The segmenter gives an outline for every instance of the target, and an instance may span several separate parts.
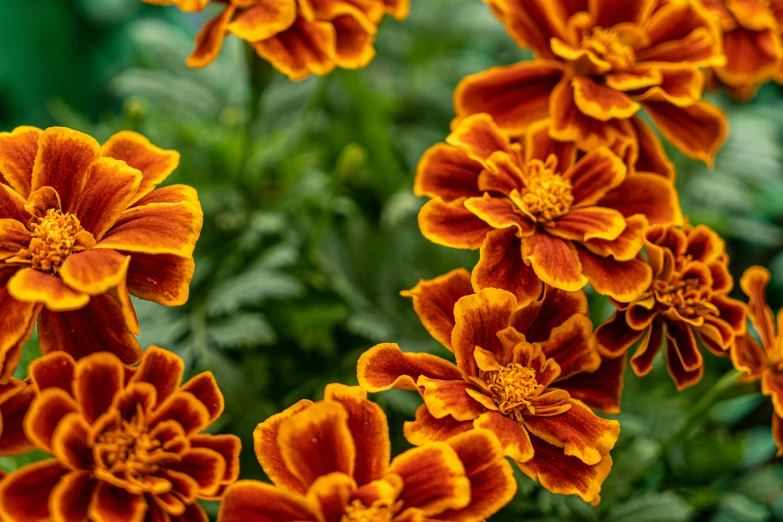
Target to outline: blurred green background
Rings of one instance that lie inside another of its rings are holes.
[[[238,434],[244,441],[243,478],[264,477],[252,453],[252,431],[257,423],[302,398],[319,399],[327,382],[354,383],[357,356],[377,342],[397,342],[406,350],[444,352],[427,334],[399,291],[459,266],[472,267],[477,255],[432,245],[419,234],[415,218],[422,202],[412,194],[413,173],[422,151],[448,134],[453,89],[461,78],[495,65],[514,63],[531,55],[517,48],[480,0],[413,0],[412,15],[403,23],[388,19],[379,31],[377,58],[364,71],[340,71],[294,84],[278,73],[260,101],[250,94],[245,48],[229,37],[219,60],[205,70],[190,70],[184,64],[199,26],[212,12],[192,15],[131,0],[1,0],[0,13],[0,130],[20,125],[64,125],[92,134],[101,142],[120,129],[138,130],[158,145],[182,152],[182,163],[169,182],[195,185],[206,214],[189,304],[175,310],[137,301],[143,345],[158,344],[183,356],[190,372],[213,371],[226,397],[227,409],[214,430]],[[705,380],[692,389],[678,395],[661,361],[645,380],[626,374],[621,440],[613,452],[614,468],[602,491],[602,504],[594,509],[577,498],[554,496],[520,474],[520,495],[492,520],[639,522],[759,522],[783,519],[783,472],[770,433],[771,403],[750,386],[711,405],[699,402],[732,365],[708,355]],[[709,224],[726,239],[736,280],[751,263],[768,265],[776,283],[769,297],[775,307],[783,303],[783,100],[778,86],[766,86],[752,104],[738,106],[720,95],[716,100],[730,115],[731,135],[712,172],[669,149],[678,169],[682,204],[692,222]],[[405,449],[401,423],[412,418],[420,399],[409,392],[391,392],[375,397],[390,417],[395,450]],[[590,295],[595,323],[612,313],[605,299]],[[38,456],[0,459],[0,465],[8,471]],[[28,359],[35,354],[35,338],[28,345]]]

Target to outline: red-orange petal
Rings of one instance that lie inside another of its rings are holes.
[[[0,483],[0,515],[5,520],[12,520],[22,522],[43,522],[50,519],[49,500],[52,491],[63,476],[67,473],[66,469],[55,460],[46,460],[28,465],[5,477]]]
[[[603,196],[614,188],[619,186],[626,178],[627,169],[620,158],[613,153],[611,149],[603,146],[586,153],[574,166],[564,172],[563,177],[571,181],[573,186],[572,193],[574,200],[573,205],[580,207],[596,205],[602,200]]]
[[[491,115],[483,113],[469,115],[458,122],[456,127],[446,139],[447,143],[461,148],[467,152],[470,158],[480,162],[485,162],[495,151],[508,151],[510,147],[509,137],[495,123]]]
[[[470,158],[465,150],[445,143],[438,143],[427,150],[421,158],[418,164],[414,184],[414,191],[417,196],[440,197],[446,201],[450,201],[462,197],[472,197],[482,195],[478,188],[478,177],[482,170],[482,165],[475,160]]]
[[[586,207],[573,209],[553,222],[545,230],[551,235],[562,239],[580,242],[595,240],[613,241],[620,237],[626,228],[626,219],[618,210],[595,206],[597,207]]]
[[[25,209],[26,199],[9,186],[0,182],[0,219],[12,219],[23,223],[27,223],[31,217],[29,212]]]
[[[357,369],[357,376],[359,384],[366,390],[373,393],[388,390],[393,388],[417,390],[416,380],[423,375],[431,378],[447,380],[462,380],[462,376],[458,368],[452,363],[437,356],[425,353],[407,353],[402,351],[397,344],[390,343],[378,344],[366,352],[359,358]]]
[[[581,112],[575,101],[573,89],[569,81],[565,80],[559,83],[551,93],[550,104],[550,110],[552,121],[550,129],[550,136],[559,141],[574,142],[581,150],[591,150],[603,146],[612,146],[621,134],[618,129],[609,122],[602,121],[588,116]]]
[[[67,256],[60,269],[60,276],[65,284],[74,291],[92,296],[101,295],[122,284],[126,276],[131,258],[118,253],[112,250],[97,250],[93,249]]]
[[[553,154],[559,159],[557,163],[559,171],[564,172],[573,166],[576,160],[577,149],[574,143],[554,140],[550,135],[550,130],[552,123],[551,119],[544,119],[536,122],[530,125],[525,135],[524,148],[525,162],[535,159],[546,161],[549,156]]]
[[[600,358],[596,346],[596,340],[592,333],[593,327],[592,323],[586,315],[574,315],[562,324],[552,329],[549,338],[541,344],[541,348],[547,359],[554,359],[562,369],[559,379],[564,379],[583,372],[593,372],[600,364]]]
[[[536,274],[542,281],[556,288],[568,291],[574,291],[579,290],[585,286],[589,279],[582,274],[582,268],[576,249],[571,242],[542,232],[537,232],[531,236],[523,239],[522,248],[523,259],[532,266]]]
[[[272,485],[256,481],[244,480],[234,484],[227,489],[222,501],[218,518],[222,522],[259,522],[314,521],[319,520],[313,510],[315,506],[303,496],[280,489]]]
[[[52,491],[49,500],[49,506],[53,520],[60,522],[76,522],[87,520],[89,504],[97,484],[89,471],[79,471],[70,473],[62,478]]]
[[[553,329],[561,325],[575,315],[586,315],[588,311],[586,294],[582,291],[569,292],[546,286],[541,298],[527,306],[519,309],[511,319],[511,325],[519,332],[523,334],[528,342],[542,342],[548,340]]]
[[[77,412],[80,408],[70,395],[58,388],[51,388],[41,392],[31,406],[24,420],[24,429],[28,438],[39,447],[46,450],[50,450],[52,437],[60,421],[70,413]]]
[[[206,66],[213,62],[220,53],[227,29],[228,25],[235,11],[235,6],[229,4],[221,13],[206,23],[199,32],[196,37],[196,44],[193,51],[186,61],[187,65],[192,68],[201,68]]]
[[[504,455],[510,457],[518,462],[525,462],[531,459],[535,453],[528,432],[524,426],[513,419],[498,412],[488,411],[474,421],[474,427],[478,429],[485,429],[491,431],[499,441],[503,449]]]
[[[78,310],[86,306],[90,301],[90,296],[69,288],[59,277],[30,268],[25,268],[18,271],[9,281],[7,287],[8,293],[15,299],[22,302],[32,304],[43,304],[48,310],[58,312]]]
[[[216,492],[220,485],[226,470],[226,463],[221,454],[211,449],[202,447],[200,448],[192,448],[187,451],[181,456],[181,460],[171,463],[168,467],[174,471],[182,473],[196,480],[198,487],[198,492],[199,496],[211,496]]]
[[[748,309],[748,315],[758,333],[764,347],[769,349],[775,346],[776,333],[772,312],[766,300],[766,288],[771,278],[769,271],[765,268],[760,266],[753,266],[746,270],[743,274],[740,281],[740,285],[743,291],[749,298]]]
[[[212,372],[207,371],[195,376],[182,385],[181,391],[189,393],[205,406],[208,412],[209,416],[208,420],[210,424],[216,420],[223,412],[225,405],[223,396]]]
[[[667,180],[657,175],[639,172],[626,177],[620,186],[603,197],[600,202],[601,206],[615,209],[621,212],[626,218],[636,214],[643,214],[651,225],[681,224],[683,219],[678,194],[673,185]]]
[[[604,122],[614,119],[628,119],[640,110],[640,105],[624,93],[604,85],[600,85],[586,76],[576,76],[570,81],[574,91],[574,101],[579,110],[586,116]]]
[[[642,332],[631,329],[627,324],[625,311],[617,311],[611,318],[596,329],[596,335],[601,352],[607,353],[612,357],[616,357],[626,353],[629,348],[641,337]]]
[[[459,198],[448,202],[438,197],[426,203],[419,212],[418,221],[420,230],[425,237],[434,243],[452,248],[469,249],[476,249],[480,247],[486,236],[494,228],[464,206],[465,198]]]
[[[449,416],[442,418],[437,418],[431,415],[426,405],[421,405],[416,411],[416,419],[404,423],[403,430],[406,440],[417,447],[431,442],[444,441],[456,435],[473,429],[473,421],[458,421]]]
[[[419,376],[417,383],[421,391],[422,398],[431,414],[438,418],[449,416],[459,421],[465,421],[472,420],[481,415],[487,409],[467,392],[474,391],[474,387],[462,380],[443,380],[431,379],[424,376]]]
[[[249,42],[264,40],[290,27],[296,17],[296,5],[294,0],[275,0],[256,3],[242,11],[228,24],[227,29],[236,36]]]
[[[105,482],[99,482],[96,488],[88,509],[89,519],[95,522],[118,522],[122,521],[133,522],[140,522],[144,520],[144,516],[147,506],[145,496],[131,494],[124,490],[111,485]]]
[[[90,426],[79,412],[74,412],[67,415],[60,421],[52,437],[52,453],[60,463],[72,469],[91,471],[94,464],[92,450],[88,441]]]
[[[9,132],[0,132],[0,183],[5,182],[25,198],[30,192],[33,168],[38,148],[38,141],[42,132],[39,128],[28,126],[20,126]]]
[[[599,368],[591,373],[582,373],[558,382],[557,387],[566,391],[574,398],[578,399],[585,403],[588,407],[606,414],[615,414],[620,412],[623,378],[627,361],[627,355],[614,358],[604,358]]]
[[[639,258],[632,259],[628,261],[618,261],[610,257],[603,257],[597,256],[583,248],[579,248],[578,252],[583,272],[590,284],[598,293],[609,296],[621,302],[629,302],[636,298],[649,287],[652,281],[652,271],[649,265]]]
[[[237,436],[230,434],[205,434],[192,436],[190,439],[191,448],[204,448],[212,450],[220,454],[226,464],[224,474],[220,481],[223,484],[230,484],[237,480],[239,473],[239,458],[241,450],[241,441]]]
[[[26,381],[22,382],[13,379],[4,387],[8,390],[14,389],[11,395],[3,399],[0,405],[0,414],[2,429],[0,437],[0,456],[16,455],[32,451],[36,445],[29,441],[24,431],[24,419],[30,408],[32,402],[36,397],[37,393],[34,385]]]
[[[168,254],[155,254],[120,252],[123,254],[132,255],[127,275],[127,290],[136,297],[166,306],[179,306],[188,302],[190,285],[195,269],[194,258]]]
[[[0,373],[0,382],[6,382],[13,374],[21,357],[21,347],[27,340],[31,334],[40,308],[33,303],[26,303],[18,301],[10,295],[7,288],[0,286],[0,364],[2,369]]]
[[[74,395],[79,405],[81,411],[88,423],[92,424],[103,414],[108,411],[115,394],[123,388],[124,380],[124,368],[122,362],[112,354],[107,352],[97,352],[81,359],[77,365],[74,374]]]
[[[294,81],[304,79],[312,73],[319,75],[328,74],[334,67],[334,58],[337,50],[335,28],[330,22],[309,21],[298,16],[293,25],[286,30],[268,39],[252,43],[259,56],[268,61],[277,69]]]

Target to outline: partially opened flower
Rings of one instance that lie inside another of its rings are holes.
[[[115,355],[105,352],[93,354],[77,361],[62,352],[46,355],[30,365],[31,378],[39,393],[25,419],[25,433],[37,448],[51,454],[55,458],[28,465],[12,473],[0,483],[0,515],[4,521],[84,520],[101,521],[121,520],[140,522],[144,520],[194,522],[207,522],[207,516],[196,500],[220,498],[226,486],[236,480],[239,470],[240,441],[235,435],[211,435],[201,433],[223,413],[223,398],[211,373],[203,373],[182,384],[183,361],[175,355],[157,347],[149,347],[139,367],[127,368]]]
[[[721,29],[722,33],[724,53],[727,59],[725,65],[711,69],[718,82],[728,87],[730,94],[741,100],[748,100],[752,98],[760,84],[780,76],[783,57],[783,41],[781,37],[781,22],[783,22],[783,0],[701,0],[703,5]]]
[[[112,351],[126,364],[136,363],[143,353],[134,335],[140,330],[128,293],[166,306],[185,304],[194,270],[193,251],[202,227],[202,213],[195,189],[181,184],[155,189],[177,166],[179,153],[159,149],[137,133],[121,132],[110,138],[101,148],[93,138],[72,130],[56,127],[43,130],[21,126],[10,133],[0,133],[0,281],[0,382],[7,382],[19,363],[22,348],[37,322],[40,348],[44,354],[61,349],[78,358],[96,351]]]
[[[256,481],[241,481],[227,488],[218,518],[218,522],[258,522],[279,521],[338,522],[439,520],[461,522],[481,522],[508,503],[516,492],[513,472],[496,440],[486,429],[464,434],[445,442],[438,442],[404,452],[390,461],[391,449],[386,416],[379,406],[367,400],[365,392],[357,387],[331,384],[326,387],[324,400],[316,403],[304,400],[259,424],[254,434],[256,456],[274,485]]]
[[[681,228],[658,226],[650,227],[645,238],[645,248],[653,274],[653,281],[642,295],[629,304],[614,303],[618,310],[612,318],[597,329],[596,333],[602,350],[614,356],[624,353],[636,342],[642,340],[631,360],[631,366],[637,375],[644,376],[652,370],[652,364],[666,337],[666,360],[669,373],[679,390],[698,383],[703,375],[703,359],[698,340],[715,355],[725,355],[736,338],[745,332],[745,309],[743,303],[727,297],[734,284],[728,269],[728,258],[723,240],[713,231],[704,225],[693,227],[686,225]]]
[[[491,69],[464,79],[455,91],[455,109],[459,118],[478,113],[490,113],[502,128],[519,137],[531,123],[548,116],[553,118],[550,135],[557,140],[576,142],[580,149],[588,151],[601,146],[610,146],[620,138],[637,142],[652,135],[639,113],[643,109],[668,141],[688,155],[710,163],[725,139],[727,126],[725,117],[719,109],[701,99],[704,83],[700,67],[721,66],[725,60],[722,54],[719,30],[695,0],[625,0],[619,5],[616,0],[488,0],[493,11],[520,46],[532,48],[537,59]]]
[[[405,436],[412,444],[421,445],[478,429],[490,430],[500,442],[506,455],[514,460],[523,472],[554,493],[578,495],[588,502],[597,501],[601,486],[611,469],[612,460],[609,454],[619,435],[619,423],[596,416],[589,405],[616,412],[621,384],[619,377],[621,365],[610,363],[602,369],[590,320],[586,315],[586,299],[582,292],[570,293],[548,288],[544,299],[520,310],[513,294],[499,289],[487,289],[458,299],[453,309],[453,328],[448,332],[451,321],[449,304],[462,288],[467,290],[467,272],[454,272],[431,282],[423,282],[411,291],[416,308],[428,329],[455,354],[456,364],[431,354],[402,352],[396,344],[380,344],[359,357],[357,374],[360,385],[368,391],[377,392],[395,388],[419,391],[424,403],[417,412],[416,420],[405,424]]]
[[[761,342],[760,344],[748,333],[738,336],[731,348],[731,358],[735,368],[743,372],[741,379],[749,382],[761,380],[762,385],[762,393],[771,397],[774,410],[772,420],[772,432],[774,440],[778,447],[777,456],[783,456],[783,312],[778,311],[776,328],[773,313],[766,301],[765,291],[770,279],[769,271],[763,267],[755,266],[748,269],[741,278],[740,285],[744,293],[749,297],[748,314]]]
[[[524,138],[524,144],[515,142],[495,124],[489,115],[477,114],[461,120],[446,141],[428,149],[419,163],[414,189],[417,195],[433,198],[420,210],[419,225],[422,233],[433,242],[454,248],[480,249],[481,257],[473,272],[473,288],[501,288],[514,293],[521,307],[540,297],[543,283],[568,291],[580,290],[589,282],[596,291],[622,301],[631,301],[650,284],[650,269],[638,256],[643,244],[643,235],[648,223],[658,224],[679,223],[681,218],[677,194],[671,183],[661,176],[649,173],[628,173],[625,163],[607,147],[601,147],[581,156],[573,145],[551,140],[549,122],[543,121],[531,126]]]
[[[217,16],[206,23],[196,38],[196,48],[186,62],[191,67],[203,67],[209,64],[219,55],[225,35],[230,33],[252,44],[258,55],[293,80],[303,79],[311,74],[325,75],[336,66],[351,69],[365,67],[375,55],[374,42],[378,25],[386,13],[391,14],[398,19],[405,19],[409,10],[409,0],[365,0],[358,2],[347,0],[334,0],[326,2],[319,0],[212,0],[225,6]],[[151,4],[174,3],[183,11],[203,9],[208,2],[204,0],[144,0]]]

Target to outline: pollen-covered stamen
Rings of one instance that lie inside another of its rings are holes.
[[[341,518],[341,522],[391,522],[395,514],[401,507],[401,501],[391,506],[385,505],[375,505],[368,507],[363,504],[360,500],[354,500],[345,508],[345,512]]]
[[[616,30],[609,28],[595,28],[584,35],[582,42],[582,47],[593,52],[599,58],[611,64],[613,71],[624,71],[629,69],[634,66],[636,62],[635,53],[632,47],[624,42]]]
[[[512,199],[519,205],[522,211],[538,222],[544,223],[549,222],[569,212],[574,200],[571,182],[556,173],[550,162],[544,163],[534,159],[527,165],[527,173],[526,186],[520,196],[512,195]]]
[[[541,394],[545,387],[537,381],[535,370],[528,368],[516,363],[510,363],[496,371],[485,372],[483,377],[491,392],[493,400],[501,413],[520,421],[525,414],[535,414],[535,409],[530,402]]]
[[[28,259],[34,269],[50,273],[57,273],[61,265],[69,255],[85,249],[79,242],[78,234],[84,231],[78,219],[75,215],[50,208],[43,217],[34,219],[28,226],[31,233],[31,241],[26,251],[19,252],[19,258]]]

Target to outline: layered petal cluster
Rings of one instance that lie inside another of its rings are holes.
[[[477,430],[451,439],[409,450],[392,459],[387,419],[380,407],[369,401],[361,388],[330,383],[326,388],[323,401],[315,403],[304,400],[259,424],[254,433],[256,456],[273,484],[251,481],[240,481],[226,489],[218,522],[310,521],[315,522],[394,522],[430,520],[477,522],[489,517],[510,501],[516,491],[512,468],[504,458],[500,445],[487,430]]]
[[[24,381],[12,378],[5,384],[0,385],[0,456],[18,455],[35,449],[35,445],[28,440],[24,432],[24,418],[30,406],[36,395],[36,391],[29,379]]]
[[[766,268],[755,266],[748,269],[741,278],[740,285],[744,293],[749,297],[748,316],[755,329],[761,342],[757,342],[749,333],[737,336],[731,348],[731,358],[735,368],[745,373],[739,378],[748,382],[761,381],[763,394],[771,397],[774,409],[772,421],[772,434],[778,449],[777,457],[783,456],[783,312],[778,312],[776,324],[772,311],[767,303],[765,294],[770,278],[769,272]]]
[[[563,290],[576,291],[590,283],[597,292],[625,302],[633,300],[650,285],[652,271],[639,256],[647,224],[681,223],[682,218],[677,194],[671,182],[660,175],[642,172],[629,173],[626,165],[609,147],[599,147],[585,154],[579,153],[573,144],[558,142],[550,138],[551,124],[545,120],[529,126],[523,144],[514,141],[486,114],[476,114],[461,120],[447,139],[429,149],[419,163],[415,184],[415,194],[432,198],[419,212],[419,225],[424,236],[436,243],[455,248],[480,249],[480,260],[474,269],[472,279],[474,289],[497,288],[512,292],[522,307],[540,297],[544,283]]]
[[[723,50],[726,57],[725,65],[713,68],[714,79],[719,83],[726,86],[731,95],[740,100],[749,100],[753,98],[759,85],[772,79],[781,79],[781,62],[783,58],[783,39],[781,39],[781,29],[783,21],[783,0],[701,0],[702,4],[721,29],[723,41]]]
[[[723,240],[713,231],[704,225],[693,227],[686,225],[681,228],[658,226],[650,227],[645,236],[645,248],[653,274],[653,281],[642,295],[629,304],[614,302],[618,310],[613,317],[599,327],[596,332],[600,348],[610,355],[617,356],[626,352],[636,341],[641,341],[631,360],[631,366],[637,375],[643,376],[649,373],[666,336],[666,360],[669,373],[679,390],[698,383],[703,375],[703,361],[699,341],[716,355],[725,355],[737,337],[745,333],[746,314],[744,304],[727,296],[733,287],[733,280],[728,269],[728,258]]]
[[[621,7],[613,0],[487,0],[495,14],[520,46],[532,48],[537,59],[509,66],[497,67],[463,79],[455,93],[455,109],[459,118],[478,113],[490,113],[503,129],[516,136],[522,135],[531,123],[548,116],[552,116],[551,137],[561,141],[574,142],[583,150],[589,151],[601,146],[611,146],[617,141],[631,141],[641,149],[651,133],[647,124],[637,116],[643,109],[667,140],[689,156],[711,163],[726,136],[727,126],[725,116],[718,108],[702,100],[704,80],[700,68],[724,65],[719,28],[696,0],[624,0]]]
[[[547,287],[542,299],[520,309],[514,294],[498,289],[485,289],[473,295],[467,271],[457,270],[431,281],[424,281],[405,294],[413,296],[415,308],[428,330],[455,355],[456,364],[431,354],[402,352],[396,344],[381,344],[360,356],[357,372],[359,383],[366,391],[379,392],[394,388],[419,391],[424,403],[418,410],[415,419],[404,426],[405,437],[414,445],[423,445],[480,429],[490,430],[500,442],[505,455],[513,459],[522,471],[554,493],[578,495],[587,502],[597,502],[602,483],[611,469],[612,460],[609,454],[619,435],[619,422],[599,418],[590,407],[614,412],[618,410],[623,359],[602,361],[598,352],[583,292],[569,292]]]
[[[70,129],[55,127],[43,131],[32,127],[20,127],[9,133],[0,133],[0,382],[7,382],[20,362],[22,347],[37,323],[41,353],[64,350],[75,358],[109,349],[126,364],[137,363],[143,353],[134,335],[140,330],[129,295],[171,306],[185,304],[194,270],[193,251],[204,220],[195,189],[181,184],[155,189],[177,166],[179,153],[154,147],[145,137],[132,132],[119,132],[101,147],[93,138]]]
[[[208,518],[196,499],[217,499],[238,476],[241,444],[235,435],[211,435],[201,433],[223,413],[223,398],[211,373],[203,373],[181,385],[184,367],[182,360],[171,352],[150,346],[138,368],[126,367],[115,355],[105,352],[93,354],[77,361],[63,351],[46,355],[30,365],[31,379],[39,394],[30,407],[24,421],[24,429],[29,440],[39,449],[51,454],[54,458],[26,466],[10,474],[0,484],[0,516],[7,522],[65,521],[90,520],[97,522],[123,520],[132,522],[151,521],[207,522]]]
[[[326,75],[336,67],[358,69],[367,65],[375,55],[374,42],[379,24],[387,13],[400,20],[408,16],[410,0],[212,0],[212,4],[220,4],[224,6],[218,15],[206,23],[197,36],[195,49],[186,62],[190,67],[199,68],[209,64],[219,55],[226,33],[251,43],[258,55],[293,80],[300,80],[313,74]],[[174,4],[184,11],[200,11],[208,5],[210,0],[143,0],[155,4]]]

